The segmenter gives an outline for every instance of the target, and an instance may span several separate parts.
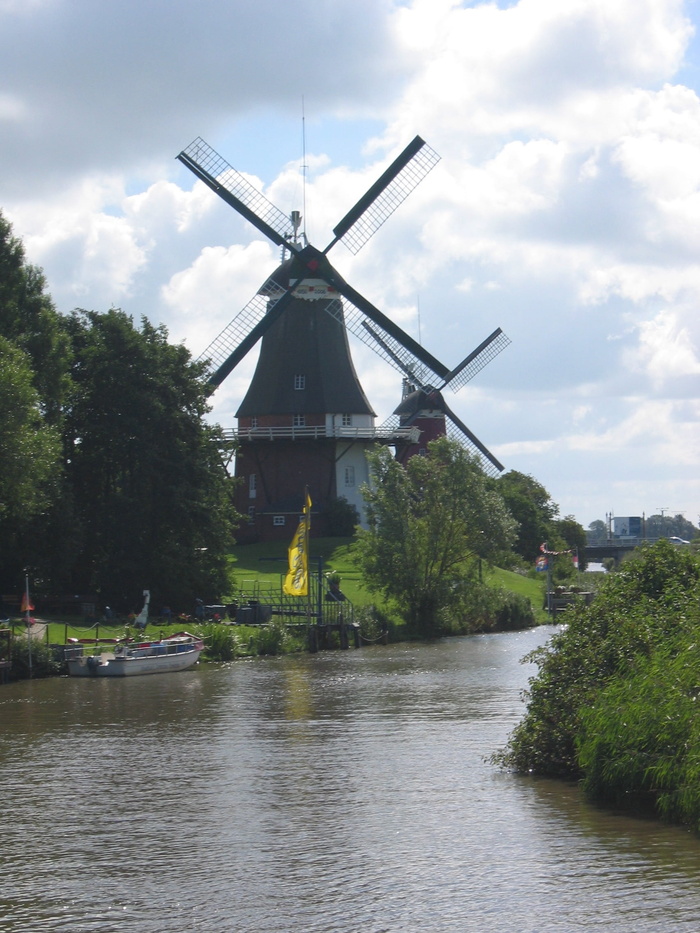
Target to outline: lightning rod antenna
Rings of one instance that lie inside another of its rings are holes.
[[[307,243],[306,228],[306,174],[307,170],[306,159],[305,115],[305,105],[304,98],[302,95],[302,220],[303,224],[302,233],[305,243]]]

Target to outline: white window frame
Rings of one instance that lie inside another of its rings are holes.
[[[306,380],[305,374],[294,374],[294,389],[297,391],[304,390],[306,386],[305,380]]]

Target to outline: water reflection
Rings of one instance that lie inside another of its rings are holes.
[[[695,930],[700,901],[700,845],[683,831],[595,810],[582,801],[576,787],[497,773],[485,758],[504,741],[523,710],[519,697],[530,672],[519,659],[552,632],[538,631],[290,658],[246,661],[172,675],[113,681],[56,680],[12,685],[0,689],[0,779],[4,788],[0,907],[3,931],[110,930],[122,922],[139,931],[245,931],[344,933],[391,931],[567,931],[595,928],[613,931]]]

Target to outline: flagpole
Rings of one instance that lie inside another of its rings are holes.
[[[27,627],[28,647],[29,678],[32,679],[32,656],[31,637],[29,592],[28,569],[25,569],[25,622]]]

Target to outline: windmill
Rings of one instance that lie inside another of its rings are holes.
[[[238,420],[236,476],[242,478],[237,506],[249,519],[249,533],[238,534],[239,541],[287,537],[286,523],[300,514],[302,488],[309,485],[314,506],[322,519],[328,505],[341,495],[363,512],[359,486],[368,479],[365,452],[378,443],[390,444],[405,454],[419,444],[423,421],[416,412],[375,428],[375,416],[356,375],[349,348],[348,332],[366,343],[404,376],[404,385],[426,397],[440,398],[443,430],[446,416],[464,444],[478,451],[492,472],[504,468],[445,404],[440,392],[447,386],[456,391],[510,342],[499,328],[452,371],[352,287],[334,269],[326,256],[339,241],[355,255],[439,160],[439,156],[417,135],[333,230],[333,237],[323,251],[311,246],[299,232],[301,217],[298,211],[287,217],[199,137],[177,156],[190,171],[282,250],[282,264],[201,356],[210,362],[209,383],[216,389],[259,341],[263,341],[253,379],[236,415]]]

